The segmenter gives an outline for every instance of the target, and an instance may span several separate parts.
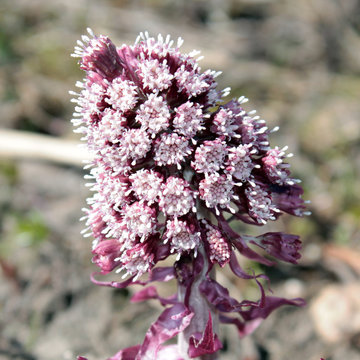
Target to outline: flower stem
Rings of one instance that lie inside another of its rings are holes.
[[[199,289],[199,285],[205,279],[208,268],[208,263],[204,248],[200,247],[198,250],[199,254],[204,257],[204,265],[202,271],[195,279],[191,287],[191,293],[189,299],[189,306],[194,315],[188,327],[183,332],[178,335],[178,345],[180,354],[184,357],[184,360],[189,360],[188,352],[189,344],[189,339],[191,335],[198,332],[203,333],[209,318],[209,311],[212,319],[212,324],[214,333],[218,333],[219,323],[219,317],[217,311],[208,302],[201,293]],[[178,294],[180,302],[184,300],[186,291],[186,287],[178,283]],[[216,353],[212,354],[204,355],[198,358],[200,360],[217,360],[218,357]],[[213,279],[215,279],[215,269],[213,268],[209,275]]]

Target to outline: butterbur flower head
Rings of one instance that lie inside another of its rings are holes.
[[[160,196],[159,207],[162,212],[166,215],[174,218],[175,219],[180,216],[188,215],[191,211],[196,212],[195,206],[194,193],[191,189],[188,182],[182,178],[176,177],[169,177],[164,185],[163,183],[162,190]]]
[[[226,208],[232,212],[235,210],[230,206],[231,201],[233,197],[233,183],[227,176],[223,175],[219,175],[219,173],[213,173],[213,174],[205,176],[205,178],[199,182],[199,187],[200,199],[204,200],[207,208],[211,209],[215,209],[216,214],[219,214],[219,209]]]
[[[89,36],[84,36],[75,49],[74,56],[79,57],[80,66],[86,73],[84,81],[76,83],[80,90],[77,95],[73,122],[93,156],[89,178],[94,195],[87,201],[85,235],[94,237],[93,260],[103,274],[114,270],[127,279],[122,283],[113,283],[109,286],[124,287],[133,283],[142,283],[141,276],[148,273],[148,281],[166,281],[177,276],[179,285],[187,287],[183,304],[173,298],[162,298],[150,291],[142,294],[145,298],[158,298],[163,305],[170,305],[152,326],[142,345],[120,351],[113,359],[159,359],[171,352],[177,360],[181,358],[175,347],[161,347],[162,343],[188,327],[196,309],[192,309],[191,288],[196,282],[206,300],[206,304],[220,312],[238,312],[244,321],[221,315],[221,321],[235,324],[241,334],[248,333],[274,309],[283,304],[299,305],[300,301],[288,301],[272,297],[267,305],[264,291],[259,301],[238,303],[214,280],[209,279],[211,267],[228,265],[235,274],[245,279],[258,279],[239,268],[234,252],[235,248],[244,256],[264,264],[272,264],[269,260],[249,247],[249,243],[255,244],[276,258],[295,263],[299,257],[300,241],[297,236],[278,233],[267,233],[256,238],[239,236],[228,223],[234,220],[259,226],[275,220],[283,213],[299,216],[307,214],[302,197],[303,190],[291,176],[285,148],[271,147],[269,141],[270,130],[255,111],[247,111],[243,106],[248,100],[244,97],[224,102],[231,89],[217,90],[216,78],[220,73],[210,70],[202,71],[195,51],[185,55],[180,50],[182,38],[175,43],[168,36],[155,38],[141,33],[134,44],[117,47],[106,36],[97,36],[89,29]],[[201,356],[215,352],[222,346],[212,328],[212,314],[210,313],[202,329],[187,337],[190,356]],[[160,268],[155,266],[170,255],[175,255],[175,267]]]
[[[181,163],[190,155],[192,151],[191,146],[186,138],[175,133],[167,134],[169,133],[164,133],[155,141],[154,146],[154,160],[156,165],[163,166],[168,166],[175,165],[179,171],[181,168]]]
[[[117,272],[125,272],[124,277],[128,276],[126,275],[134,276],[134,281],[143,274],[147,272],[153,265],[153,254],[146,251],[146,247],[139,246],[139,243],[131,248],[122,253],[122,254],[117,260],[123,265],[117,269]]]
[[[257,184],[254,186],[246,188],[245,193],[248,203],[248,212],[251,217],[256,221],[261,224],[266,224],[268,220],[276,220],[276,213],[279,213],[279,211],[273,203],[272,201],[271,194],[263,184]]]
[[[211,141],[204,141],[204,143],[197,147],[194,156],[194,161],[192,162],[192,166],[196,172],[209,174],[210,173],[215,173],[219,171],[223,167],[224,163],[224,159],[227,154],[227,146],[225,142],[218,139]]]
[[[149,58],[145,58],[145,56],[142,52],[143,62],[139,63],[138,72],[137,72],[142,82],[142,85],[144,89],[152,91],[156,93],[165,89],[168,89],[171,84],[174,77],[171,73],[166,59],[161,62],[157,59]]]
[[[182,135],[192,138],[200,131],[205,129],[202,125],[204,121],[202,110],[202,106],[200,104],[188,101],[179,106],[178,108],[175,108],[175,114],[173,122],[174,131]]]
[[[117,111],[107,108],[104,112],[101,123],[99,122],[96,129],[93,129],[93,133],[96,137],[96,141],[94,138],[94,142],[97,142],[97,146],[104,146],[110,142],[114,144],[119,142],[126,127],[125,128],[126,123],[126,119],[121,112]]]
[[[175,218],[175,220],[169,221],[167,223],[164,243],[170,242],[170,253],[178,253],[178,259],[184,253],[189,253],[195,249],[195,256],[196,254],[196,250],[200,243],[201,239],[199,231],[195,231],[195,226],[184,221]]]
[[[141,169],[128,176],[131,183],[131,190],[140,201],[145,201],[148,205],[152,205],[154,202],[158,201],[163,181],[162,175],[153,170]]]
[[[140,253],[131,251],[135,245],[141,251],[153,251],[156,246],[146,247],[148,239],[155,233],[159,233],[159,245],[168,242],[168,255],[176,253],[179,259],[183,254],[197,254],[199,246],[204,246],[210,259],[222,265],[228,261],[232,242],[221,226],[203,231],[187,227],[197,218],[205,217],[209,222],[211,212],[216,218],[226,213],[235,214],[238,219],[261,225],[278,217],[283,210],[300,216],[303,212],[303,202],[290,175],[289,166],[285,161],[285,149],[271,148],[268,139],[269,131],[263,119],[243,109],[244,97],[224,103],[220,92],[216,91],[216,72],[209,70],[202,72],[194,53],[184,54],[180,53],[181,39],[175,44],[168,38],[154,38],[142,33],[134,45],[124,45],[118,49],[107,37],[94,35],[90,30],[90,37],[84,37],[75,51],[86,74],[79,96],[75,123],[84,134],[89,148],[94,154],[93,164],[96,184],[93,189],[96,193],[90,202],[91,208],[87,211],[90,230],[100,242],[110,238],[118,243],[123,255],[118,256],[118,268],[131,268],[130,274],[135,274],[137,261],[131,262],[131,257]],[[150,270],[154,263],[150,261],[146,266],[139,264],[139,273]],[[149,258],[154,259],[154,254],[146,254]]]
[[[136,87],[134,83],[130,80],[123,80],[119,77],[114,79],[107,88],[105,101],[114,109],[116,109],[121,113],[125,112],[131,109],[136,105],[138,96],[137,97]]]
[[[287,147],[280,149],[276,146],[275,148],[267,151],[266,156],[263,157],[262,160],[264,171],[268,177],[271,181],[280,185],[290,184],[291,185],[295,183],[289,177],[290,172],[289,169],[289,164],[283,162],[285,155],[285,151]],[[289,154],[288,157],[292,156],[292,154]]]
[[[89,31],[90,39],[87,35],[82,37],[83,42],[78,41],[78,45],[75,49],[74,55],[81,57],[80,67],[87,72],[93,72],[107,79],[112,79],[121,74],[123,64],[115,46],[108,37],[100,35],[95,37],[91,30]]]
[[[225,172],[231,176],[237,181],[244,182],[250,178],[252,171],[256,165],[252,160],[249,151],[249,146],[240,144],[242,145],[236,146],[238,147],[230,148],[229,151],[228,156],[226,164]]]
[[[150,150],[151,148],[151,141],[146,131],[142,129],[128,129],[123,132],[122,140],[120,144],[120,149],[118,149],[119,154],[122,154],[124,159],[131,159],[132,161],[131,165],[135,165],[137,160],[143,159]]]
[[[135,202],[130,205],[126,205],[121,209],[122,217],[122,222],[124,226],[129,232],[129,236],[134,238],[139,237],[141,242],[145,241],[146,237],[153,232],[156,225],[156,210],[142,202]]]
[[[154,137],[161,131],[166,129],[169,124],[170,113],[169,108],[166,102],[161,96],[157,96],[154,94],[150,94],[145,102],[141,104],[137,113],[135,120],[140,123],[143,128],[147,129],[150,134]]]
[[[204,235],[206,246],[208,249],[209,258],[212,263],[218,263],[222,267],[226,265],[230,260],[231,250],[231,246],[226,238],[224,237],[219,229],[205,220],[203,220],[202,223],[204,231]]]
[[[238,130],[239,125],[236,124],[236,117],[230,109],[228,109],[220,108],[218,112],[215,115],[213,121],[214,125],[213,126],[213,131],[219,135],[229,136],[228,137],[239,136],[236,132],[237,128]]]

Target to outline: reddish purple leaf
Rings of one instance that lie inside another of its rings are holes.
[[[208,354],[211,354],[216,352],[223,347],[217,335],[213,333],[211,314],[209,310],[209,318],[205,328],[203,334],[199,332],[192,335],[189,340],[189,349],[188,353],[191,358],[193,358]]]
[[[258,241],[251,241],[251,243],[255,244],[263,249],[272,256],[284,261],[296,264],[298,259],[301,257],[300,251],[301,249],[301,242],[298,235],[286,234],[279,232],[269,232],[264,234],[257,237]]]
[[[262,321],[270,315],[272,311],[283,305],[305,306],[305,302],[302,298],[290,299],[290,300],[282,298],[274,297],[266,297],[264,306],[252,307],[248,310],[238,312],[244,320],[244,322],[237,318],[231,318],[220,314],[220,320],[222,323],[233,324],[238,328],[239,334],[241,338],[251,333],[259,326]]]
[[[134,360],[153,359],[157,359],[157,355],[161,344],[175,336],[180,332],[182,332],[189,324],[193,315],[183,304],[178,303],[178,304],[164,310],[157,320],[152,324],[147,333],[139,352]]]
[[[158,299],[163,306],[170,304],[173,304],[178,303],[176,295],[173,295],[167,298],[160,297],[157,292],[156,288],[154,286],[150,286],[139,291],[132,296],[131,301],[132,302],[139,302],[144,301],[150,299]]]
[[[121,350],[113,356],[106,360],[134,360],[138,353],[140,349],[140,345],[134,345],[136,346],[129,347],[125,349]]]

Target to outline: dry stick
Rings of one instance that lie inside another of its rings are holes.
[[[84,164],[84,159],[88,160],[92,159],[89,153],[85,148],[80,147],[78,141],[72,141],[45,135],[41,135],[28,132],[5,129],[0,129],[0,158],[11,159],[26,159],[45,160],[68,165],[81,166]]]

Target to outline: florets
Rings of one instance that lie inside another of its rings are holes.
[[[170,113],[169,108],[166,102],[162,97],[154,94],[150,94],[145,102],[141,104],[136,116],[135,120],[141,124],[141,127],[145,129],[153,138],[161,131],[166,129],[169,125]]]
[[[197,217],[206,217],[208,222],[212,213],[219,222],[224,213],[233,213],[237,219],[261,225],[277,218],[283,210],[298,215],[303,214],[303,202],[294,179],[290,178],[289,166],[285,161],[285,149],[271,148],[268,139],[270,133],[264,121],[252,111],[248,112],[243,108],[244,97],[224,103],[220,92],[216,90],[216,72],[208,70],[203,73],[194,54],[182,54],[179,49],[181,40],[174,46],[169,38],[154,38],[142,33],[134,45],[117,47],[105,36],[96,36],[90,32],[90,38],[85,36],[74,54],[80,57],[80,64],[87,74],[80,91],[75,123],[83,134],[89,148],[94,152],[95,180],[97,184],[93,188],[97,193],[90,202],[90,208],[87,212],[89,226],[98,243],[113,237],[122,244],[117,266],[131,275],[147,271],[157,262],[155,233],[160,232],[157,246],[168,244],[168,254],[177,253],[178,257],[195,254],[204,244],[210,260],[223,264],[228,260],[231,240],[221,227],[208,229],[205,237],[199,235],[201,229],[189,227]],[[108,269],[109,265],[98,256],[95,263]],[[113,259],[108,253],[114,247],[106,247],[106,258]],[[146,259],[145,263],[139,260],[139,253],[144,253]],[[142,251],[133,252],[133,246]],[[223,94],[227,94],[230,89],[224,89]],[[152,247],[147,243],[151,237]]]
[[[187,181],[177,177],[170,177],[162,187],[162,191],[160,195],[159,208],[165,215],[177,217],[186,215],[191,211],[195,211],[194,205],[195,203],[194,197],[195,193],[191,190],[189,185]]]
[[[167,222],[166,228],[165,239],[164,243],[170,242],[170,253],[178,253],[178,260],[183,253],[189,253],[195,249],[195,257],[196,255],[196,250],[200,244],[200,232],[195,231],[194,226],[192,226],[185,221],[181,221],[176,218],[175,219]]]

